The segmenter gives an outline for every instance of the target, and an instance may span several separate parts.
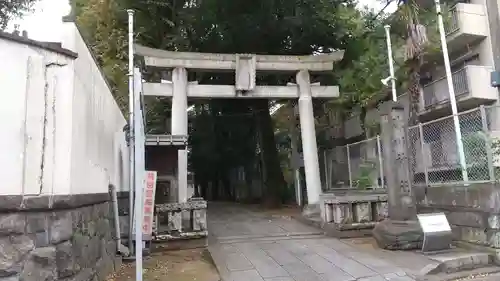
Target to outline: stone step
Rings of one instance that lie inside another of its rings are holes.
[[[458,272],[467,271],[493,266],[493,257],[490,253],[482,252],[466,252],[456,249],[448,252],[436,254],[428,255],[426,257],[437,262],[432,264],[431,264],[422,269],[421,275],[430,275],[442,273],[449,274]]]
[[[217,242],[223,244],[228,244],[245,242],[268,241],[284,240],[299,239],[313,239],[324,238],[324,234],[321,232],[310,232],[308,233],[301,233],[279,234],[269,235],[244,235],[240,236],[222,237],[217,238]]]
[[[496,281],[500,280],[500,267],[494,266],[488,266],[486,267],[478,268],[471,270],[452,273],[441,273],[434,275],[423,276],[416,279],[418,281],[464,281],[468,280],[481,281]]]

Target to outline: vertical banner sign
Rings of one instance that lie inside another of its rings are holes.
[[[153,228],[154,208],[156,186],[157,172],[155,171],[146,171],[146,183],[144,192],[143,221],[143,236],[149,240],[151,240],[152,232]]]
[[[141,207],[142,208],[143,222],[142,228],[143,234],[143,241],[148,241],[152,240],[153,223],[154,213],[155,198],[157,175],[157,171],[146,171],[145,176],[145,183],[143,193],[143,203]],[[134,232],[135,230],[135,224],[134,226]]]

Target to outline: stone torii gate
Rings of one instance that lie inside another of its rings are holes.
[[[241,54],[224,54],[206,53],[174,52],[150,48],[135,44],[135,54],[142,56],[146,67],[153,67],[172,71],[172,83],[143,83],[143,92],[145,96],[160,96],[172,98],[171,135],[187,135],[188,131],[188,98],[231,98],[298,99],[306,181],[308,204],[315,205],[319,203],[319,196],[321,192],[321,185],[313,110],[312,98],[333,98],[339,96],[339,86],[322,86],[310,83],[310,72],[319,72],[332,71],[334,62],[340,61],[343,57],[344,51],[337,51],[327,54],[308,56],[284,56]],[[196,82],[188,82],[187,70],[210,72],[235,71],[235,85],[201,85]],[[277,86],[256,86],[256,71],[277,72],[296,72],[297,85]],[[187,199],[187,150],[178,150],[178,201],[184,203]]]

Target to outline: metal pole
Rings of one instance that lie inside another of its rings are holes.
[[[348,171],[349,183],[349,187],[352,188],[352,175],[350,161],[350,151],[349,144],[347,144],[347,159]]]
[[[127,10],[128,16],[128,52],[129,58],[128,67],[129,105],[129,233],[128,237],[129,249],[132,256],[134,252],[132,234],[133,236],[134,210],[134,195],[135,169],[134,144],[133,140],[134,138],[133,131],[134,125],[134,77],[133,73],[134,69],[134,65],[133,64],[134,60],[133,41],[133,22],[134,10]]]
[[[140,72],[137,67],[134,72],[134,95],[135,99],[134,102],[135,107],[134,116],[135,120],[134,133],[134,151],[135,155],[134,159],[135,171],[135,243],[136,281],[143,281],[143,203],[144,183],[145,175],[144,170],[145,166],[143,161],[144,153],[143,144],[144,146],[143,127],[143,117],[140,106],[141,93],[142,89],[142,80]]]
[[[329,189],[329,181],[327,172],[328,168],[327,159],[327,153],[325,148],[323,151],[323,159],[324,171],[325,187],[328,191]]]
[[[377,142],[377,151],[378,155],[379,165],[380,178],[381,178],[380,182],[381,186],[379,187],[383,188],[385,187],[384,178],[383,162],[382,155],[382,149],[381,144],[380,135],[378,135],[376,140]]]
[[[394,69],[394,64],[393,60],[392,47],[390,33],[390,25],[385,25],[386,37],[387,44],[388,58],[390,74],[392,93],[392,98],[395,103],[397,100],[396,85]]]
[[[468,182],[468,178],[467,169],[464,151],[461,131],[458,114],[457,105],[453,83],[448,50],[447,45],[442,14],[441,11],[440,0],[435,0],[437,16],[438,16],[438,24],[441,42],[446,74],[449,93],[450,102],[452,110],[453,116],[453,120],[455,129],[457,145],[461,169],[464,182]]]

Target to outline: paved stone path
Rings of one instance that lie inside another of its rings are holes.
[[[334,238],[325,237],[319,230],[302,224],[290,218],[267,215],[238,205],[224,204],[217,203],[208,205],[209,249],[223,281],[349,281],[353,280],[362,281],[410,281],[415,280],[407,273],[409,270],[377,255],[377,251],[364,250]]]

